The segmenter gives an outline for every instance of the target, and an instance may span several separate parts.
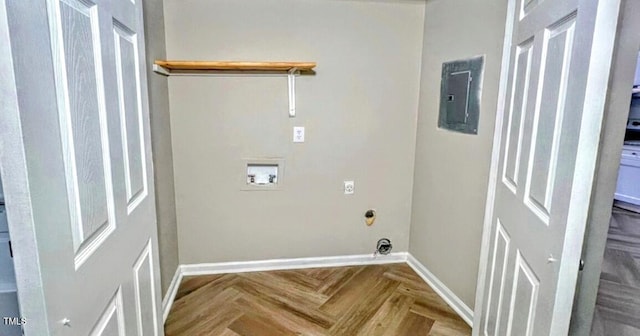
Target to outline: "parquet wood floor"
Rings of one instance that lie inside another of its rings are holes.
[[[614,206],[609,229],[596,303],[596,307],[592,329],[591,336],[640,336],[640,213],[635,212]]]
[[[472,334],[470,327],[406,264],[376,265],[228,274],[188,277],[183,279],[165,325],[166,336],[283,336],[290,335],[331,336],[380,335],[398,336],[407,335],[455,336]]]

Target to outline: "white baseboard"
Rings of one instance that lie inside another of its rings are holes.
[[[473,311],[467,306],[433,274],[423,265],[407,252],[399,252],[388,255],[379,255],[374,258],[371,254],[323,257],[280,259],[253,261],[193,264],[187,264],[179,265],[162,303],[163,315],[164,322],[168,315],[183,277],[188,276],[265,271],[328,267],[400,263],[406,263],[446,302],[471,326],[473,319]]]
[[[213,263],[181,265],[182,276],[187,276],[211,274],[252,272],[259,271],[266,271],[309,268],[328,267],[335,267],[357,265],[370,265],[375,264],[398,263],[406,262],[408,253],[406,252],[398,252],[387,255],[379,255],[374,258],[372,254],[323,257],[280,259],[253,261]]]
[[[473,310],[471,309],[447,287],[432,273],[414,257],[410,254],[408,254],[407,261],[408,265],[428,284],[441,298],[455,310],[466,323],[472,326],[473,322]]]
[[[175,272],[166,294],[162,300],[163,324],[166,320],[171,308],[180,285],[183,275],[181,268],[181,265],[178,265]]]

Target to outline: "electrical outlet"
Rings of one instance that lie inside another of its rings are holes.
[[[298,143],[304,142],[305,140],[305,128],[303,127],[294,127],[293,130],[293,142]]]
[[[355,185],[354,181],[344,181],[344,194],[354,194]]]

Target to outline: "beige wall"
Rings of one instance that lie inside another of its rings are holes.
[[[394,244],[394,251],[408,251],[417,112],[424,9],[423,1],[301,0],[165,0],[167,54],[170,59],[318,61],[317,75],[299,77],[297,81],[297,118],[288,118],[287,77],[239,75],[213,76],[170,76],[169,81],[180,263],[194,263],[373,253],[378,237],[389,237]],[[241,191],[242,159],[279,157],[286,161],[281,191]],[[293,126],[306,126],[307,140],[302,145],[291,142]],[[378,220],[371,228],[364,225],[363,214],[369,208],[378,209]],[[342,182],[355,179],[355,195],[343,195]]]
[[[410,236],[410,252],[473,310],[474,305],[484,213],[496,109],[507,0],[431,0],[426,2],[422,68],[414,182],[412,220]],[[442,62],[486,54],[485,68],[478,135],[474,136],[437,129],[441,70]]]
[[[155,59],[164,59],[166,54],[163,12],[163,0],[143,0],[144,9],[145,35],[147,63],[150,117],[156,199],[157,222],[158,226],[159,256],[161,271],[161,284],[163,296],[167,290],[178,265],[178,251],[175,204],[171,141],[171,133],[169,119],[168,85],[166,77],[154,73],[151,68],[151,61]]]

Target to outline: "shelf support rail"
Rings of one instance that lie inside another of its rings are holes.
[[[295,77],[298,73],[299,75],[299,70],[297,68],[293,68],[289,70],[288,75],[288,85],[289,107],[289,116],[291,117],[295,117],[296,115],[295,92]]]

